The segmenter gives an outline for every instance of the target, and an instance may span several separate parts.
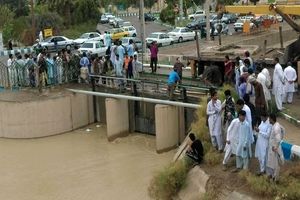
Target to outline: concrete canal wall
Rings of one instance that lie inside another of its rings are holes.
[[[0,137],[9,138],[35,138],[49,136],[71,131],[80,127],[85,126],[93,122],[92,96],[77,94],[74,95],[70,94],[69,95],[65,95],[55,98],[50,98],[45,100],[17,102],[11,101],[0,101]]]

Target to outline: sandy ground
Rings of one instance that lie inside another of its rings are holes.
[[[19,200],[86,200],[107,199],[112,200],[116,199],[133,200],[149,199],[147,192],[147,188],[154,172],[162,168],[169,163],[173,156],[174,152],[159,154],[155,153],[155,138],[151,136],[136,134],[131,135],[126,138],[116,140],[115,142],[109,143],[106,138],[106,130],[104,126],[97,128],[93,124],[91,133],[83,129],[69,133],[56,136],[38,139],[22,140],[18,140],[0,139],[0,153],[1,173],[0,186],[1,190],[0,195],[0,199]]]

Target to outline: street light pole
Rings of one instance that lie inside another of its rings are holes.
[[[141,31],[142,47],[142,67],[144,64],[144,54],[146,53],[145,36],[145,25],[144,10],[144,0],[140,0],[140,17],[141,27]]]
[[[30,4],[31,2],[31,15],[32,25],[31,23],[32,27],[32,42],[34,43],[36,35],[35,23],[34,14],[34,0],[31,0]]]

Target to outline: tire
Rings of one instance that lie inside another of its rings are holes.
[[[238,29],[235,29],[235,32],[238,32]]]
[[[194,20],[194,17],[191,17],[190,20]]]
[[[136,37],[136,36],[135,32],[132,36],[132,37]]]
[[[183,41],[183,39],[184,38],[180,37],[179,36],[178,43],[182,43]]]
[[[162,47],[162,43],[160,43],[159,42],[158,47]]]
[[[170,45],[173,45],[175,43],[172,41],[171,40]]]
[[[71,50],[71,46],[70,45],[66,45],[66,49],[69,50]]]

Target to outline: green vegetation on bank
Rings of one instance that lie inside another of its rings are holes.
[[[96,25],[95,21],[92,20],[85,23],[82,23],[77,25],[73,25],[71,26],[67,29],[62,30],[61,35],[63,35],[71,39],[75,39],[79,37],[81,35],[86,32],[92,32],[96,31]]]

